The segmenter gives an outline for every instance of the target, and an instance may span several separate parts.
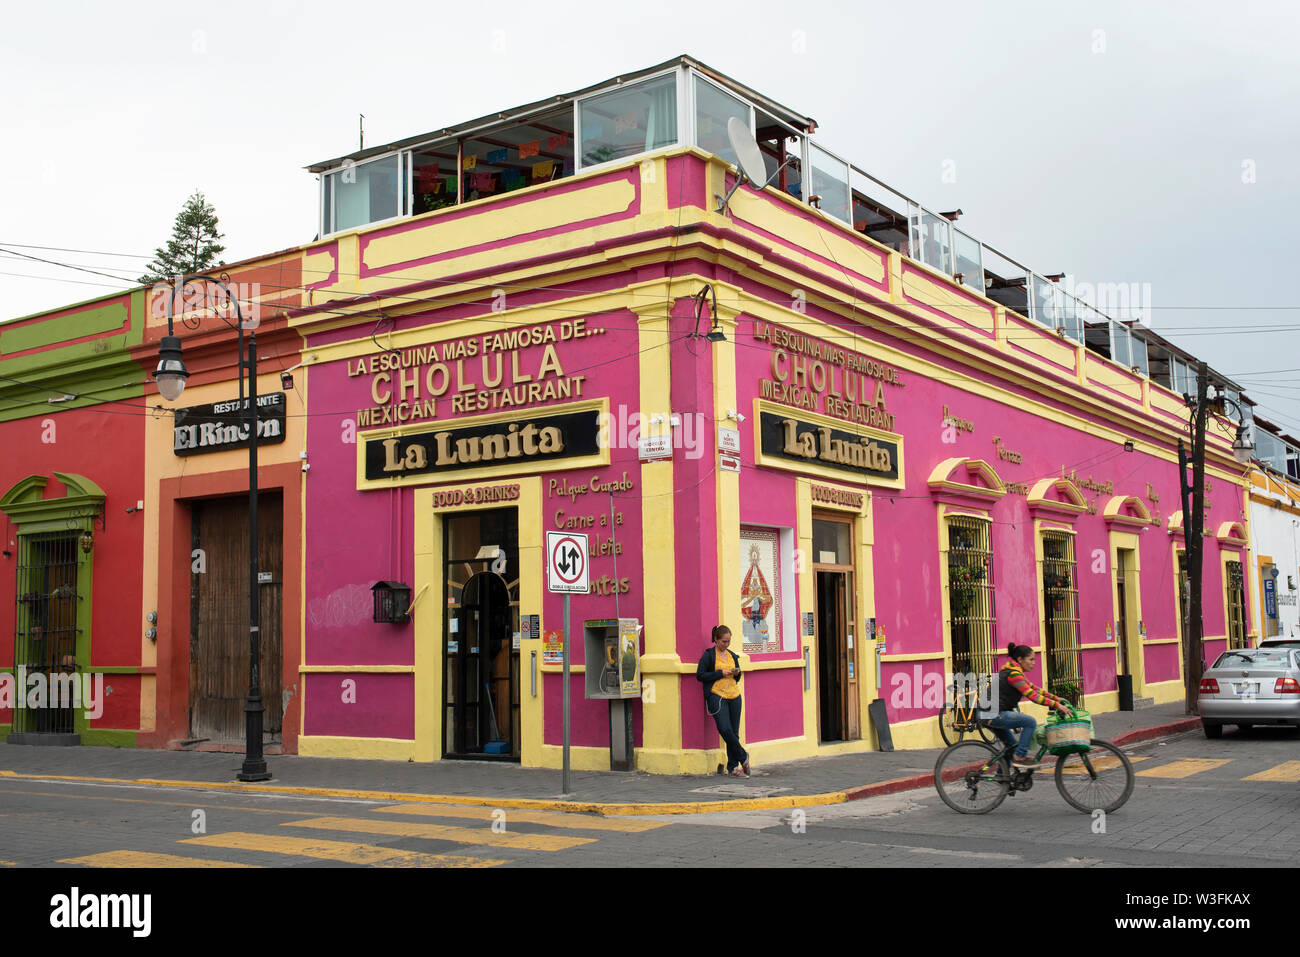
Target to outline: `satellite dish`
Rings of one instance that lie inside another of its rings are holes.
[[[756,189],[761,191],[794,157],[787,158],[770,177],[767,173],[764,157],[748,125],[744,120],[733,116],[727,120],[727,134],[732,150],[736,156],[741,175],[725,197],[715,194],[721,203],[715,212],[727,212],[729,200],[741,183],[747,181]]]
[[[727,134],[732,150],[737,157],[739,168],[747,180],[761,190],[766,183],[767,175],[763,156],[747,124],[739,118],[734,116],[728,119]]]

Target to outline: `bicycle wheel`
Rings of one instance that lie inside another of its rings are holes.
[[[1009,791],[1010,777],[1007,759],[997,759],[1001,751],[980,741],[967,740],[954,743],[942,752],[935,766],[934,779],[936,789],[943,802],[957,812],[967,814],[986,814],[1002,803]]]
[[[952,745],[962,740],[964,733],[956,729],[957,716],[954,708],[945,707],[938,716],[941,737],[945,745]]]
[[[968,730],[971,724],[976,724],[971,711],[947,707],[938,714],[941,737],[946,746],[955,744],[976,733]],[[994,746],[999,743],[994,731],[982,723],[977,723],[978,738]]]
[[[1134,788],[1135,778],[1130,760],[1124,752],[1109,742],[1093,738],[1091,751],[1058,756],[1055,771],[1055,779],[1058,790],[1066,802],[1079,811],[1090,814],[1097,810],[1109,813],[1119,809],[1129,798]]]

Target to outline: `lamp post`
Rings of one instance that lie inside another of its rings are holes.
[[[188,374],[182,359],[180,339],[174,335],[173,314],[176,296],[193,281],[211,282],[221,287],[235,307],[238,341],[239,399],[245,422],[244,431],[248,443],[249,475],[249,689],[245,707],[246,741],[245,758],[237,779],[248,782],[269,780],[271,776],[263,756],[263,706],[260,690],[259,662],[260,614],[258,575],[257,378],[255,320],[248,324],[247,348],[245,352],[245,326],[237,297],[229,290],[227,275],[219,278],[204,274],[178,277],[169,294],[167,315],[168,333],[160,342],[160,360],[154,375],[160,393],[167,401],[176,401],[183,392]],[[248,373],[248,397],[245,405],[243,374]],[[197,318],[192,327],[197,328]]]
[[[1197,394],[1194,401],[1189,395],[1184,397],[1192,411],[1190,423],[1192,448],[1190,460],[1182,439],[1178,442],[1180,491],[1184,518],[1184,528],[1188,581],[1188,601],[1184,610],[1184,640],[1185,710],[1187,714],[1196,714],[1200,682],[1204,666],[1203,658],[1202,575],[1203,570],[1205,433],[1209,410],[1207,398],[1207,367],[1205,361],[1198,361],[1196,368],[1197,380]],[[1245,438],[1244,416],[1239,405],[1221,393],[1215,400],[1231,403],[1238,412],[1238,423],[1233,445],[1233,457],[1243,465],[1250,461],[1252,448]],[[1190,463],[1193,476],[1189,484],[1186,472]]]

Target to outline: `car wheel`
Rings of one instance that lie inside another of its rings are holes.
[[[1206,737],[1210,739],[1220,739],[1223,733],[1223,725],[1219,724],[1204,723],[1203,727]]]

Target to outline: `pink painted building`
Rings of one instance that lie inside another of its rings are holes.
[[[562,747],[564,597],[547,585],[569,581],[573,767],[710,773],[721,751],[694,672],[716,623],[729,625],[744,668],[742,737],[757,763],[876,749],[887,727],[895,747],[935,746],[952,676],[995,673],[1011,640],[1040,651],[1035,679],[1097,712],[1183,698],[1183,525],[1177,460],[1196,360],[1124,315],[1106,316],[1062,284],[994,251],[939,214],[885,186],[814,139],[816,122],[686,56],[587,88],[319,164],[321,211],[312,243],[228,267],[246,315],[258,311],[266,447],[259,465],[262,693],[274,746],[306,754],[429,761],[461,757],[559,767]],[[142,531],[141,648],[140,743],[240,747],[247,634],[235,581],[197,568],[196,548],[216,570],[244,567],[247,472],[237,439],[197,440],[191,424],[225,417],[237,403],[234,334],[217,313],[174,324],[192,374],[185,402],[146,422]],[[1203,656],[1252,640],[1246,485],[1221,422],[1208,431]],[[152,370],[168,318],[156,289],[131,359]],[[767,173],[737,186],[731,120],[747,130]],[[1230,398],[1238,387],[1210,369],[1209,383]]]
[[[302,250],[304,275],[319,275],[288,322],[303,335],[308,401],[301,752],[398,758],[493,757],[555,767],[560,762],[562,596],[547,592],[546,532],[586,534],[590,592],[572,597],[572,737],[575,767],[625,766],[628,733],[635,767],[662,772],[711,771],[720,745],[693,672],[715,622],[731,626],[745,663],[743,738],[758,762],[878,747],[879,698],[896,746],[933,746],[950,675],[995,672],[1010,640],[1042,651],[1038,679],[1100,711],[1183,697],[1178,562],[1183,549],[1176,444],[1186,418],[1181,395],[1191,358],[1129,323],[1113,320],[878,183],[809,139],[815,123],[686,57],[612,83],[312,167],[322,175],[322,240]],[[1210,441],[1206,595],[1225,589],[1231,563],[1246,562],[1242,475],[1225,442]],[[769,167],[769,187],[741,186],[721,213],[718,198],[735,183],[726,123],[734,115],[750,128]],[[395,622],[377,623],[372,586],[398,585]],[[1207,657],[1230,633],[1215,601],[1206,599]]]

